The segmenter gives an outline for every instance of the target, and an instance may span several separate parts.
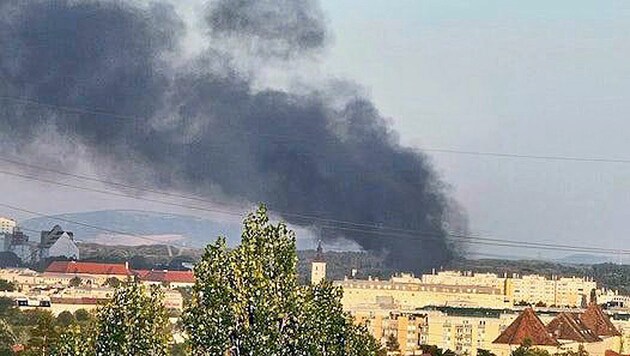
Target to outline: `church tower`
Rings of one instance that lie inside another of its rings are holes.
[[[312,262],[311,267],[311,284],[317,284],[326,278],[326,263],[323,256],[323,251],[320,239],[317,249],[315,257]]]

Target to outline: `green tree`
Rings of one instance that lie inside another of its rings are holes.
[[[477,349],[477,356],[496,356],[495,354],[488,350],[482,349]]]
[[[11,298],[2,296],[1,298],[0,296],[0,314],[1,316],[5,316],[15,309],[15,305],[16,305],[15,301]]]
[[[163,296],[158,288],[152,287],[148,291],[146,287],[133,283],[129,283],[116,290],[111,301],[98,309],[96,320],[95,350],[98,355],[122,355],[155,356],[167,355],[168,345],[170,338],[168,317],[162,303]]]
[[[89,312],[85,309],[79,309],[75,311],[74,316],[77,321],[77,322],[81,323],[82,322],[86,322],[90,320],[91,318],[91,316]]]
[[[48,311],[38,311],[40,312],[32,314],[38,318],[35,325],[30,332],[30,337],[28,341],[28,346],[31,353],[43,355],[48,355],[51,349],[51,346],[55,344],[59,336],[58,327],[57,329],[56,319],[52,313]]]
[[[82,284],[82,280],[80,277],[76,276],[69,280],[69,286],[74,287],[78,287]]]
[[[394,334],[389,334],[386,341],[386,345],[387,351],[392,352],[396,352],[400,353],[400,345],[398,341],[398,340]]]
[[[4,319],[0,319],[0,355],[12,355],[11,347],[16,343],[17,339],[16,335],[14,333],[12,328]]]
[[[63,327],[67,327],[75,323],[76,321],[75,317],[74,316],[71,312],[67,311],[62,311],[57,317],[57,321],[59,325]]]
[[[14,291],[15,289],[15,284],[12,282],[8,281],[5,279],[0,279],[0,291]]]
[[[327,282],[313,287],[298,286],[296,266],[295,235],[282,223],[275,225],[270,224],[265,207],[261,206],[256,213],[251,214],[245,219],[241,245],[232,250],[228,249],[225,238],[221,238],[207,247],[201,260],[195,267],[196,282],[192,292],[191,300],[183,315],[184,328],[188,335],[192,353],[196,355],[223,355],[227,352],[231,355],[285,355],[306,354],[315,356],[322,355],[374,355],[379,347],[364,328],[354,326],[348,315],[343,313],[341,306],[341,291]]]
[[[53,348],[51,354],[53,356],[95,356],[94,337],[94,330],[90,327],[81,327],[75,324],[67,328],[60,336]]]
[[[533,343],[531,339],[525,338],[522,343],[521,346],[514,350],[511,354],[513,356],[551,356],[549,352],[543,349],[538,349],[540,348],[533,347]]]
[[[108,278],[107,278],[104,284],[106,286],[117,288],[121,285],[121,282],[118,278],[114,277],[110,277]]]

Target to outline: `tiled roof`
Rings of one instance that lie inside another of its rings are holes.
[[[606,350],[605,352],[605,356],[629,356],[626,354],[621,354],[612,350]]]
[[[179,283],[194,283],[195,279],[192,271],[171,271],[157,270],[150,271],[143,270],[139,271],[136,271],[139,279],[147,281],[156,282]]]
[[[570,340],[585,343],[597,342],[602,341],[593,330],[589,329],[582,321],[579,314],[575,313],[559,313],[547,326],[547,331],[557,339],[564,340]]]
[[[527,308],[501,333],[493,343],[500,344],[519,345],[523,344],[526,339],[529,339],[533,345],[546,346],[558,346],[559,344],[557,340],[549,333],[544,325],[535,313],[532,308]]]
[[[84,274],[109,275],[116,275],[127,276],[131,274],[130,270],[127,268],[126,264],[116,264],[98,263],[88,262],[66,261],[53,261],[48,267],[45,272],[50,273]]]
[[[582,313],[580,317],[582,321],[587,327],[595,332],[599,336],[621,336],[621,333],[617,330],[608,317],[601,308],[600,306],[595,303],[591,303],[586,310]]]

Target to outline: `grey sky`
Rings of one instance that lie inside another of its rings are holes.
[[[535,155],[620,158],[630,159],[629,129],[630,99],[630,4],[626,1],[528,1],[324,0],[322,4],[335,37],[321,64],[308,70],[307,79],[314,74],[350,79],[362,85],[408,146]],[[558,162],[431,153],[435,165],[469,215],[471,231],[476,234],[516,240],[541,241],[622,248],[630,248],[627,221],[630,216],[630,164]],[[146,203],[28,182],[1,175],[0,195],[2,201],[50,213],[70,212],[114,208],[148,208]],[[485,252],[530,255],[539,253],[526,250],[494,251],[483,247]],[[152,204],[148,209],[185,211]],[[12,213],[0,208],[0,215]]]

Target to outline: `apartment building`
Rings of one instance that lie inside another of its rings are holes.
[[[13,219],[12,219],[5,217],[1,217],[0,215],[0,235],[5,234],[11,234],[13,233],[13,229],[17,226],[17,222]]]
[[[488,350],[492,347],[492,343],[502,331],[506,329],[517,317],[519,313],[513,312],[483,311],[464,308],[438,308],[408,311],[361,311],[352,313],[356,322],[367,325],[368,329],[376,339],[384,343],[391,334],[397,338],[403,355],[421,355],[421,345],[436,345],[443,349],[450,349],[461,355],[476,355],[479,348]]]
[[[522,276],[517,274],[499,276],[493,273],[481,273],[454,271],[439,271],[441,272],[423,275],[421,279],[422,283],[429,284],[460,285],[487,287],[499,289],[510,299],[515,303],[524,303],[534,305],[579,307],[586,306],[589,301],[591,292],[597,288],[596,284],[591,278],[573,277],[555,277],[549,278],[539,275],[526,275]]]

